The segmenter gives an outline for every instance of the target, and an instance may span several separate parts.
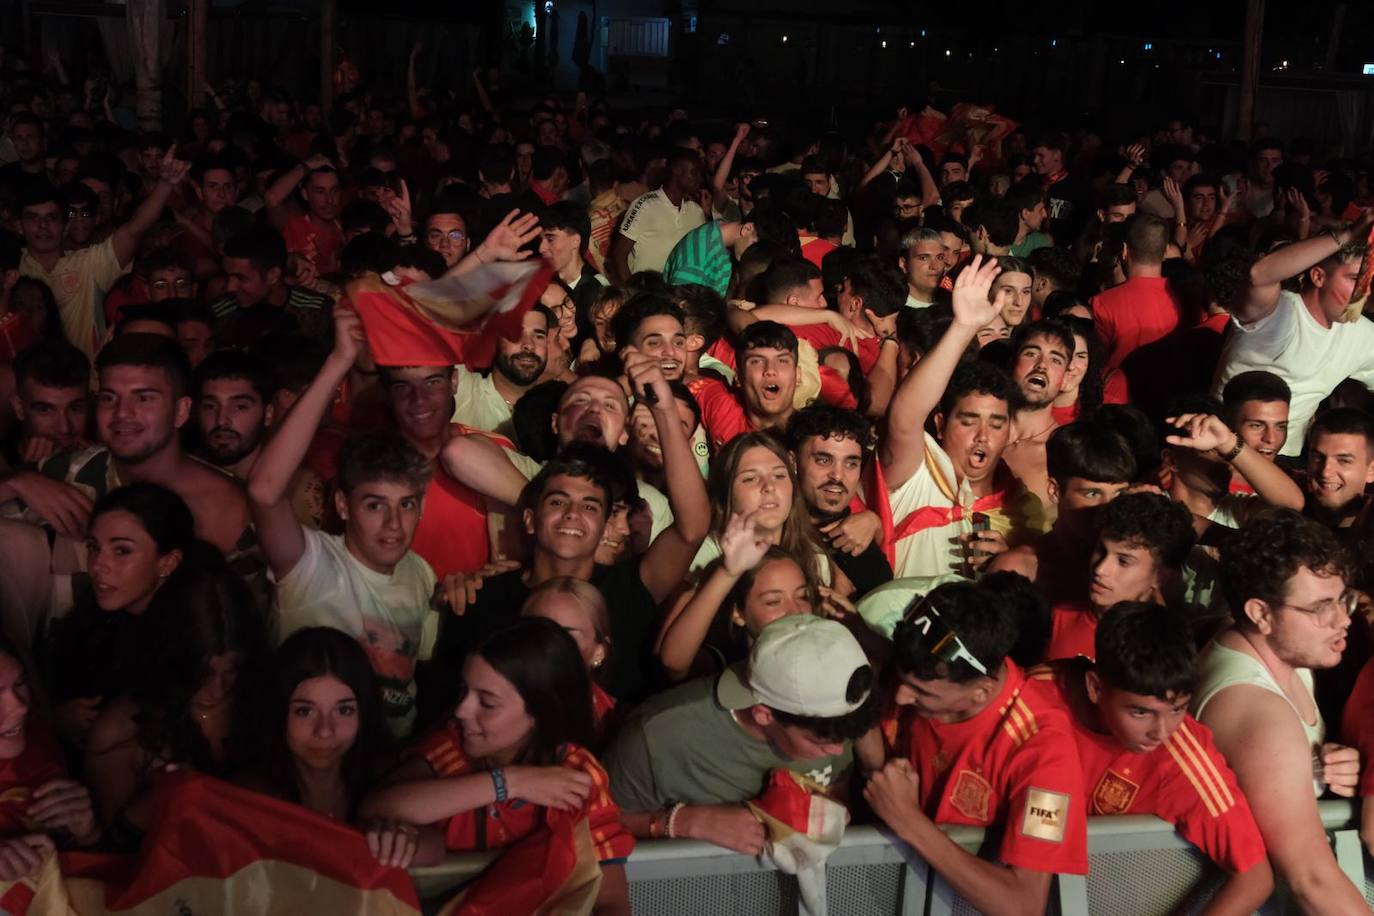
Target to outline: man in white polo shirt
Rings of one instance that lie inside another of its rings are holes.
[[[701,187],[701,168],[699,158],[693,150],[678,147],[669,156],[667,162],[667,179],[661,188],[642,195],[630,205],[613,240],[606,266],[607,273],[613,282],[623,284],[631,274],[641,271],[661,271],[671,251],[686,234],[706,222],[705,214],[696,199]]]
[[[1280,376],[1290,387],[1289,427],[1291,432],[1280,454],[1295,457],[1301,452],[1307,427],[1319,403],[1342,381],[1352,377],[1367,385],[1374,384],[1374,324],[1364,317],[1344,318],[1365,250],[1364,241],[1374,220],[1374,211],[1367,210],[1354,228],[1324,230],[1303,241],[1284,246],[1257,261],[1250,269],[1251,286],[1248,295],[1231,309],[1237,332],[1231,335],[1222,356],[1213,389],[1218,395],[1229,379],[1246,371],[1265,370]],[[1283,291],[1281,284],[1292,277],[1300,277],[1301,292]]]
[[[979,329],[999,317],[1011,294],[1002,290],[994,302],[989,299],[998,264],[977,255],[956,281],[953,297],[954,320],[942,338],[901,381],[890,403],[887,432],[879,451],[894,528],[894,577],[936,577],[958,569],[954,538],[971,536],[974,513],[986,514],[992,531],[1005,537],[1011,528],[1011,496],[1021,488],[1000,461],[1011,431],[1011,403],[1015,396],[1015,385],[1003,370],[984,362],[959,364]],[[939,439],[923,430],[933,412]]]

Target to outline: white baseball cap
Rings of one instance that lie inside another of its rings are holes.
[[[717,700],[727,709],[734,710],[761,704],[791,715],[825,718],[847,715],[862,706],[867,698],[867,692],[852,702],[845,697],[854,671],[869,666],[869,661],[855,638],[844,625],[836,621],[807,614],[795,614],[779,618],[764,628],[753,645],[748,661],[729,668],[720,676],[716,691]]]

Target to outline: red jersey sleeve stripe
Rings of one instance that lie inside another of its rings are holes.
[[[1190,758],[1195,762],[1199,776],[1212,788],[1223,811],[1228,810],[1235,805],[1235,800],[1226,781],[1217,769],[1206,749],[1189,728],[1186,720],[1174,734],[1187,750]]]
[[[1171,739],[1165,745],[1169,753],[1194,789],[1211,817],[1220,817],[1223,811],[1219,810],[1216,798],[1210,787],[1200,780],[1177,742]]]
[[[1038,724],[1034,713],[1021,697],[1018,696],[1014,705],[1020,712],[1025,719],[1028,738],[1038,732]]]

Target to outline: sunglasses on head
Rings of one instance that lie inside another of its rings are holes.
[[[958,660],[964,661],[980,674],[990,676],[987,667],[972,654],[957,634],[942,617],[933,603],[929,601],[928,595],[913,599],[903,614],[902,625],[916,629],[922,636],[922,643],[929,654],[948,664]]]

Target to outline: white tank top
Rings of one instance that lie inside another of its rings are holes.
[[[1297,669],[1297,674],[1316,711],[1315,722],[1308,723],[1262,662],[1249,654],[1225,646],[1214,640],[1204,650],[1199,660],[1201,672],[1199,687],[1193,699],[1193,716],[1201,720],[1206,704],[1225,688],[1238,685],[1249,685],[1259,687],[1282,697],[1288,704],[1301,725],[1314,756],[1319,752],[1324,740],[1324,723],[1313,694],[1313,677],[1310,669],[1303,668]],[[1325,784],[1314,777],[1314,789],[1317,796],[1323,795]]]

